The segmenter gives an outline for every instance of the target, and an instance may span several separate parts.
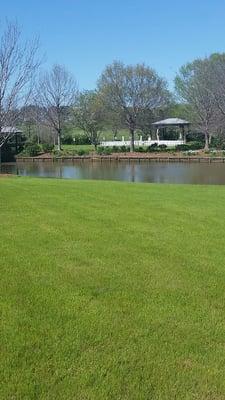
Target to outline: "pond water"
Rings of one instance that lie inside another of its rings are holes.
[[[102,161],[104,162],[86,160],[82,161],[78,160],[73,162],[51,162],[47,161],[43,162],[22,162],[2,164],[1,169],[1,173],[11,173],[23,176],[48,177],[60,178],[81,179],[119,180],[121,181],[138,182],[176,183],[207,184],[225,184],[225,164],[219,162],[210,164],[206,162],[201,163],[195,162],[191,163],[169,162],[129,161]]]

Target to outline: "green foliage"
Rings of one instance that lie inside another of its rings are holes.
[[[128,147],[124,145],[120,146],[120,152],[129,152],[130,151],[130,147]]]
[[[201,147],[203,147],[201,142],[187,142],[189,143],[178,145],[177,145],[175,149],[177,150],[175,151],[184,151],[195,150],[199,150],[203,148]]]
[[[98,146],[97,151],[98,154],[101,155],[111,155],[113,151],[113,148],[101,146]]]
[[[76,107],[74,110],[74,115],[76,126],[83,130],[89,138],[90,143],[96,146],[98,145],[101,131],[103,130],[104,124],[104,110],[102,101],[101,97],[97,91],[84,91],[82,94],[81,92]]]
[[[79,149],[77,152],[77,154],[80,156],[84,156],[82,155],[89,154],[83,149]]]
[[[43,151],[46,153],[51,153],[53,151],[54,147],[54,145],[52,144],[47,143],[43,143],[42,146]]]
[[[158,151],[158,144],[157,143],[153,143],[153,144],[147,147],[147,151],[150,152],[154,152]]]
[[[136,152],[142,152],[140,153],[145,152],[147,151],[147,148],[140,146],[136,148],[135,149]]]
[[[165,144],[162,144],[158,145],[158,150],[161,151],[166,151],[167,150],[167,146]]]
[[[74,135],[73,139],[76,139],[72,141],[74,142],[73,143],[77,145],[89,145],[91,144],[91,140],[89,136],[85,132],[82,134],[78,134]]]
[[[65,134],[64,134],[61,139],[62,144],[66,144],[70,145],[74,143],[74,141],[72,135],[69,133]]]
[[[34,157],[36,156],[40,153],[41,149],[40,145],[39,145],[35,143],[26,143],[23,153],[23,155],[28,155],[26,156]]]

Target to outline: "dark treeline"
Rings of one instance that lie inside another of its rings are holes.
[[[145,64],[126,65],[119,61],[115,61],[104,69],[97,82],[95,90],[89,90],[79,91],[76,77],[62,65],[55,65],[48,71],[40,72],[41,61],[38,40],[34,39],[29,42],[23,42],[19,26],[14,23],[7,23],[3,29],[0,40],[0,149],[9,138],[9,134],[3,134],[4,126],[16,126],[22,129],[29,143],[45,143],[50,145],[55,144],[60,151],[62,142],[71,143],[90,143],[96,147],[106,131],[111,131],[111,139],[116,138],[120,129],[127,129],[131,142],[131,151],[133,151],[135,135],[139,134],[144,138],[154,135],[152,124],[155,120],[171,117],[178,117],[188,119],[191,124],[190,140],[203,141],[205,150],[209,149],[210,145],[224,146],[225,138],[225,54],[214,54],[202,59],[198,59],[181,67],[175,78],[175,89],[173,93],[169,91],[167,81],[159,76],[157,72]],[[170,131],[171,138],[176,137],[176,131]],[[74,128],[79,128],[81,133],[74,134]]]

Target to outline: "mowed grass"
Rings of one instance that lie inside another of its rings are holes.
[[[225,399],[225,226],[224,222],[225,186],[200,186],[133,184],[117,182],[83,181],[19,178],[0,178],[0,214],[1,222],[0,245],[1,287],[1,346],[0,399],[58,399],[62,400],[85,399],[105,400],[110,399],[144,400],[149,399]]]
[[[101,132],[100,136],[100,140],[113,140],[114,138],[114,134],[112,130],[113,129],[105,129]],[[118,137],[116,138],[121,140],[123,136],[126,139],[124,140],[129,140],[130,136],[129,131],[128,129],[118,129],[118,131],[116,135]],[[84,131],[78,128],[73,128],[69,130],[69,133],[73,136],[79,135],[83,135],[84,133]],[[138,135],[135,136],[138,138]]]

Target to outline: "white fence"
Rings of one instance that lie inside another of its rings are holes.
[[[145,146],[150,146],[154,144],[162,145],[166,145],[168,147],[176,147],[174,146],[185,144],[185,141],[183,140],[145,140],[147,141],[139,140],[135,140],[134,144],[138,147]],[[130,145],[130,141],[120,140],[122,141],[104,141],[100,142],[100,145],[104,147],[123,146],[129,147]]]

